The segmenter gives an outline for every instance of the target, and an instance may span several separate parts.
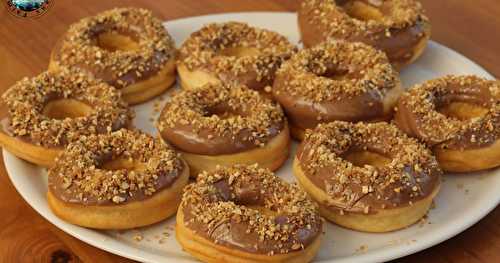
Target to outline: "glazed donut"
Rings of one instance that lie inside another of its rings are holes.
[[[431,27],[428,19],[424,14],[422,6],[417,0],[330,0],[303,0],[298,12],[298,22],[302,40],[305,46],[312,46],[331,38],[365,43],[385,52],[393,65],[398,68],[412,63],[422,54],[430,37]]]
[[[130,104],[137,104],[150,99],[163,92],[174,84],[176,79],[175,68],[176,52],[174,42],[159,19],[155,18],[150,11],[136,8],[117,8],[104,12],[92,17],[85,18],[72,25],[67,32],[56,45],[52,52],[49,68],[53,69],[62,65],[68,67],[77,67],[121,90],[124,100]]]
[[[322,228],[322,221],[314,204],[297,185],[286,183],[267,169],[260,168],[256,165],[247,166],[238,165],[231,167],[220,167],[212,172],[204,172],[198,176],[197,182],[186,187],[182,199],[177,215],[176,236],[183,249],[201,261],[214,263],[223,262],[309,262],[313,259],[319,248]]]
[[[426,214],[440,187],[440,178],[442,173],[435,158],[429,150],[412,138],[408,137],[394,126],[387,123],[352,123],[336,121],[328,124],[320,124],[315,130],[306,132],[305,140],[299,146],[293,166],[294,174],[300,184],[319,205],[321,215],[334,223],[354,230],[370,232],[385,232],[400,229],[415,223]]]
[[[243,86],[233,85],[208,84],[202,87],[192,90],[184,90],[172,98],[162,111],[157,122],[157,127],[162,138],[174,146],[180,152],[191,168],[191,175],[195,176],[202,171],[212,171],[217,165],[250,164],[258,163],[260,166],[274,170],[278,169],[288,157],[290,140],[287,123],[281,108],[278,104],[260,95],[257,91],[251,90]]]
[[[402,90],[399,75],[389,63],[384,53],[376,50],[365,44],[341,41],[328,41],[317,46],[299,51],[278,70],[273,87],[273,97],[282,105],[290,121],[291,133],[293,137],[300,140],[303,138],[305,129],[312,129],[319,123],[330,122],[336,120],[356,122],[361,121],[378,121],[392,118],[393,108]]]
[[[269,86],[273,83],[275,72],[284,60],[288,59],[296,49],[285,37],[274,32],[263,29],[255,28],[243,23],[231,22],[218,24],[210,24],[195,32],[185,41],[179,51],[178,70],[183,89],[192,89],[208,83],[233,82],[244,85],[252,89],[266,92],[270,91]]]
[[[468,172],[482,170],[500,166],[500,82],[496,80],[488,80],[473,76],[445,76],[445,77],[428,81],[420,85],[416,85],[399,100],[395,117],[395,123],[402,130],[411,136],[416,137],[424,142],[432,148],[442,169],[451,172]]]
[[[8,108],[8,117],[2,121],[2,130],[0,134],[0,144],[7,150],[20,158],[42,166],[49,167],[53,164],[55,158],[67,144],[83,136],[99,133],[105,133],[129,126],[134,113],[128,109],[119,92],[105,83],[91,78],[77,69],[71,69],[60,68],[54,71],[48,71],[32,78],[25,78],[18,82],[4,93],[2,98]]]
[[[122,129],[109,134],[84,136],[69,145],[58,158],[53,167],[48,170],[48,203],[55,215],[70,223],[81,226],[99,229],[126,229],[149,225],[158,222],[175,214],[181,199],[183,187],[188,183],[189,175],[189,168],[175,151],[159,140],[141,132]]]

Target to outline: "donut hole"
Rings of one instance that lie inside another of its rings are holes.
[[[334,80],[341,80],[350,79],[350,77],[348,74],[348,70],[346,70],[335,68],[329,68],[323,73],[317,75],[319,76],[327,78]]]
[[[139,49],[139,44],[133,36],[113,31],[106,31],[97,35],[96,40],[96,45],[102,49],[113,52],[118,51],[131,51]]]
[[[488,111],[488,109],[481,106],[477,104],[465,102],[456,101],[448,103],[438,104],[436,110],[441,113],[448,117],[454,118],[460,120],[470,120],[470,119],[483,117]]]
[[[382,4],[380,0],[370,0],[370,4],[363,1],[347,1],[336,1],[344,10],[347,15],[358,20],[365,21],[369,21],[371,20],[378,21],[382,20],[384,16],[381,10],[376,7]]]
[[[135,160],[131,158],[127,158],[123,156],[120,156],[106,160],[99,165],[99,168],[107,170],[115,171],[116,170],[123,170],[140,172],[146,170],[146,167],[144,163]]]
[[[206,113],[205,116],[209,117],[215,115],[219,117],[221,119],[228,119],[244,115],[240,112],[225,106],[218,105],[216,106],[210,107],[206,109]]]
[[[243,57],[252,56],[256,56],[260,55],[260,53],[259,49],[251,47],[243,47],[238,46],[234,47],[230,47],[224,48],[218,51],[217,54],[221,56],[236,57],[238,58]]]
[[[259,211],[261,214],[269,216],[278,216],[279,214],[278,212],[273,210],[269,208],[264,206],[254,205],[247,205],[247,209],[248,208]]]
[[[363,167],[366,165],[377,167],[382,167],[390,163],[392,159],[382,154],[378,153],[374,151],[364,150],[351,150],[344,154],[342,157],[354,165],[359,167]]]
[[[84,117],[90,115],[93,111],[92,107],[85,103],[74,99],[57,99],[55,100],[51,100],[45,104],[43,109],[42,114],[52,119],[57,119],[62,120],[68,118],[73,118]]]

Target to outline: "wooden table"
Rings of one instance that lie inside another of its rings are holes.
[[[209,0],[200,1],[196,0],[169,1],[149,0],[87,0],[83,1],[55,0],[55,5],[49,13],[36,20],[19,19],[8,14],[4,6],[0,6],[0,93],[24,76],[32,76],[46,69],[50,51],[58,37],[66,30],[68,25],[83,17],[117,6],[138,6],[152,9],[165,20],[212,13],[244,11],[295,11],[299,1],[287,0]],[[20,196],[12,186],[2,165],[0,174],[0,262],[79,262],[122,262],[127,260],[92,247],[64,233],[53,226],[35,212]],[[482,65],[494,75],[500,76],[500,33],[500,6],[497,0],[460,1],[452,0],[422,0],[433,23],[433,39],[456,50]],[[497,208],[474,226],[454,238],[434,247],[399,260],[399,262],[500,262],[500,207]],[[1,117],[5,116],[5,107],[1,106],[0,111]]]

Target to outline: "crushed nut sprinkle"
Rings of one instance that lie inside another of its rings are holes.
[[[303,0],[301,6],[301,12],[307,14],[310,24],[317,24],[323,29],[322,34],[326,37],[334,36],[345,39],[352,38],[356,36],[375,37],[379,33],[390,36],[391,32],[386,29],[402,29],[421,21],[428,21],[428,18],[424,15],[424,11],[420,2],[413,0],[395,0],[383,1],[376,5],[369,3],[373,6],[378,7],[384,5],[383,17],[379,20],[375,20],[371,19],[366,21],[360,20],[352,17],[345,11],[344,7],[337,4],[336,1],[326,0]],[[342,1],[346,3],[351,1]]]
[[[136,199],[141,200],[172,184],[182,173],[184,165],[177,153],[159,140],[141,132],[122,129],[109,134],[99,135],[81,136],[79,140],[68,145],[64,152],[58,157],[54,166],[48,170],[49,182],[50,189],[60,198],[68,202],[81,202],[91,204],[103,204],[112,203],[119,204]],[[142,167],[138,169],[122,168],[118,169],[109,169],[103,168],[103,163],[121,158]],[[70,187],[65,187],[61,182],[71,182]]]
[[[104,74],[112,74],[111,79],[115,79],[111,85],[120,88],[133,84],[133,81],[147,77],[149,72],[157,72],[170,59],[174,57],[176,53],[174,41],[163,26],[161,21],[153,16],[152,12],[144,9],[134,8],[116,8],[101,13],[95,16],[85,18],[70,26],[60,45],[60,49],[55,51],[57,63],[67,66],[74,66],[89,70],[97,76]],[[105,32],[129,35],[138,43],[138,48],[134,50],[119,50],[109,51],[96,45],[98,35]],[[134,78],[124,76],[133,74]]]
[[[251,90],[243,86],[231,85],[209,84],[194,90],[184,90],[173,97],[171,101],[167,103],[158,121],[158,128],[160,132],[166,129],[174,129],[178,126],[189,126],[197,133],[203,130],[208,130],[221,137],[227,136],[233,138],[237,137],[240,133],[245,132],[247,135],[246,140],[252,142],[256,145],[261,146],[267,137],[275,133],[271,128],[285,121],[284,114],[280,106],[271,100],[260,95],[257,91]],[[213,112],[212,112],[215,107],[221,108],[225,108],[227,112],[234,113],[234,116],[224,118]]]
[[[500,83],[497,81],[493,81],[470,75],[460,76],[449,75],[437,79],[431,80],[421,84],[416,85],[408,92],[401,97],[399,107],[404,107],[414,118],[418,123],[418,133],[423,141],[430,145],[445,142],[440,146],[444,147],[461,146],[477,146],[488,145],[500,138]],[[473,118],[468,120],[462,120],[440,113],[437,109],[438,105],[449,103],[448,98],[458,96],[470,101],[488,110],[482,117]]]
[[[256,73],[256,81],[273,80],[275,70],[279,68],[282,62],[290,57],[295,52],[296,48],[283,36],[271,31],[252,27],[244,23],[234,22],[218,24],[208,24],[198,31],[194,33],[184,42],[179,51],[180,55],[179,63],[183,64],[190,70],[202,68],[206,69],[214,73],[221,79],[234,78],[250,73]],[[219,52],[229,48],[249,48],[257,50],[258,54],[239,57],[219,55]]]
[[[82,136],[98,133],[104,133],[124,127],[132,120],[133,113],[122,100],[120,93],[110,86],[83,73],[77,69],[68,69],[62,68],[56,71],[45,72],[35,77],[22,79],[4,93],[2,98],[8,106],[9,116],[9,124],[13,134],[28,139],[37,145],[45,147],[59,147],[76,140]],[[92,111],[89,115],[75,118],[53,119],[43,114],[43,110],[47,102],[58,99],[73,99],[92,106]]]
[[[281,93],[304,97],[315,102],[337,100],[358,95],[370,91],[382,97],[387,91],[400,84],[397,71],[393,69],[385,54],[365,44],[340,41],[328,41],[309,49],[303,49],[297,53],[278,70],[274,88],[277,95]],[[342,79],[333,79],[323,75],[331,73],[342,75]]]
[[[322,221],[313,202],[307,196],[296,184],[289,184],[277,177],[267,169],[260,168],[256,165],[246,166],[237,165],[232,167],[221,167],[210,173],[205,172],[199,175],[197,182],[186,187],[182,201],[186,227],[190,228],[222,245],[232,245],[223,238],[232,233],[222,233],[214,234],[225,224],[244,225],[247,243],[238,248],[264,254],[282,254],[306,248],[321,232]],[[231,227],[226,230],[231,232]]]
[[[336,121],[328,124],[321,124],[314,130],[308,130],[297,157],[306,176],[323,180],[322,187],[329,196],[338,201],[333,205],[345,211],[371,213],[377,209],[392,206],[407,205],[409,201],[417,201],[429,195],[439,183],[441,171],[435,158],[427,148],[412,138],[408,137],[394,126],[386,123],[353,123]],[[367,165],[360,167],[344,159],[344,154],[351,150],[360,150],[381,152],[392,159],[389,163],[378,167]],[[414,170],[415,164],[418,164],[419,170]]]

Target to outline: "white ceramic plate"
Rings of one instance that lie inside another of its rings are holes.
[[[440,193],[435,201],[436,207],[429,212],[428,219],[403,230],[384,234],[371,234],[352,231],[327,223],[320,251],[316,258],[317,262],[378,262],[398,258],[419,251],[443,241],[459,233],[478,221],[499,204],[500,198],[499,190],[500,184],[500,169],[480,173],[463,175],[446,175]],[[44,170],[21,160],[4,150],[4,162],[12,182],[24,199],[39,213],[49,221],[66,232],[94,246],[125,257],[146,262],[191,262],[195,260],[182,250],[175,240],[173,228],[176,219],[170,219],[153,226],[123,232],[113,231],[96,231],[72,225],[60,220],[50,211],[46,201],[47,182]],[[296,25],[296,15],[291,13],[232,13],[188,18],[167,22],[166,26],[178,45],[192,32],[199,29],[202,25],[212,22],[237,21],[247,22],[255,26],[271,29],[287,36],[291,41],[298,43],[299,37]],[[439,44],[431,42],[422,58],[402,72],[403,83],[406,87],[425,80],[449,74],[475,74],[489,78],[493,77],[479,66],[461,55]],[[160,99],[135,107],[137,113],[136,126],[148,132],[155,133],[151,119],[154,114],[153,105],[166,100]],[[278,175],[293,181],[290,159],[284,167],[279,170]],[[166,98],[168,93],[161,97]],[[141,241],[135,240],[142,237]]]

